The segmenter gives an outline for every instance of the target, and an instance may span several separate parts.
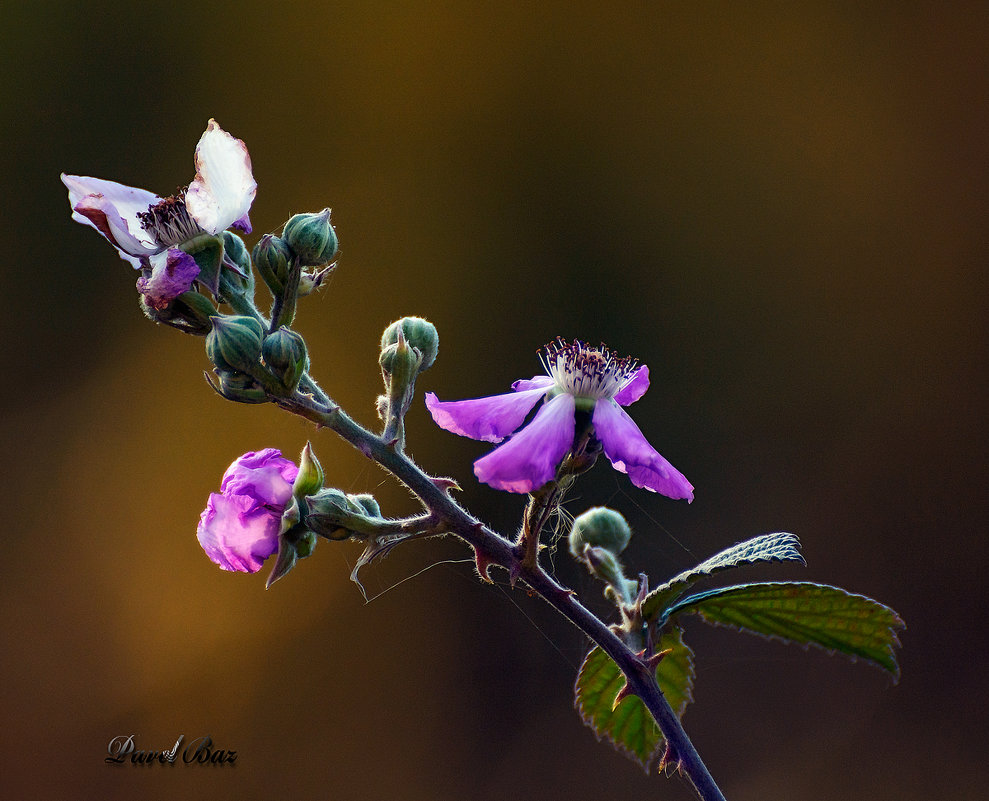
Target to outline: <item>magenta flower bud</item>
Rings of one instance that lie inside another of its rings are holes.
[[[196,533],[200,543],[209,558],[223,570],[253,573],[258,571],[266,559],[277,551],[282,513],[292,499],[292,486],[298,472],[297,465],[281,456],[279,450],[270,448],[240,456],[227,470],[221,483],[221,493],[211,493]]]

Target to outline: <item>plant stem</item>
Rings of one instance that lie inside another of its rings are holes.
[[[675,713],[660,690],[653,670],[644,659],[635,653],[600,619],[580,603],[573,592],[561,585],[533,560],[528,564],[524,547],[517,546],[481,523],[449,496],[447,485],[430,477],[403,452],[359,425],[334,404],[297,392],[292,397],[275,399],[276,403],[291,412],[331,429],[370,459],[388,471],[412,491],[445,528],[470,544],[492,564],[499,565],[521,579],[537,594],[570,621],[615,661],[626,677],[630,690],[641,699],[656,721],[682,771],[692,783],[702,801],[726,801],[688,737]]]

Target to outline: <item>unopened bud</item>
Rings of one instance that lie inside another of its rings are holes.
[[[381,512],[379,504],[373,496],[365,493],[348,495],[348,497],[351,501],[356,503],[365,510],[368,516],[381,518]]]
[[[398,343],[400,328],[406,342],[418,351],[421,356],[421,362],[418,368],[419,372],[426,371],[434,362],[438,352],[438,333],[434,325],[427,320],[417,317],[405,317],[389,325],[383,333],[381,342],[382,354],[388,347]]]
[[[305,342],[299,334],[283,326],[265,338],[261,350],[262,357],[271,370],[290,392],[294,390],[309,367],[309,361]]]
[[[220,370],[231,370],[252,375],[258,368],[264,334],[264,329],[259,321],[250,316],[216,316],[212,318],[213,327],[206,339],[206,349],[208,357]]]
[[[264,235],[255,246],[252,253],[254,265],[274,296],[280,295],[284,288],[288,275],[288,266],[293,254],[287,243],[280,237],[272,235]]]
[[[232,401],[251,404],[256,404],[268,402],[269,398],[264,390],[252,377],[236,371],[218,370],[216,372],[219,380],[218,385],[211,380],[211,384],[218,393],[225,398]]]
[[[377,516],[368,514],[368,510],[353,496],[349,496],[336,488],[325,488],[306,500],[309,511],[305,521],[306,525],[319,535],[332,540],[346,539],[356,533],[371,533],[375,527],[370,518]]]
[[[283,228],[282,236],[303,266],[317,266],[330,262],[337,250],[337,239],[336,234],[330,222],[331,209],[327,208],[317,214],[298,214],[289,219]]]
[[[616,511],[605,507],[594,507],[575,518],[569,536],[569,547],[573,556],[582,561],[585,557],[586,546],[603,549],[616,556],[624,550],[631,537],[630,527],[622,515]]]
[[[224,244],[224,259],[232,264],[245,276],[249,275],[251,270],[251,260],[245,244],[242,238],[238,235],[230,231],[224,231],[222,235]]]

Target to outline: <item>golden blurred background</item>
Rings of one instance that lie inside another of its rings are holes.
[[[262,576],[222,574],[205,558],[194,537],[199,513],[230,461],[247,450],[275,446],[294,458],[310,437],[333,485],[376,494],[388,514],[413,512],[408,496],[339,441],[271,408],[225,404],[204,383],[202,341],[148,323],[137,308],[133,271],[96,235],[71,221],[59,171],[110,178],[165,194],[193,178],[192,151],[210,116],[249,145],[259,186],[249,244],[296,212],[332,206],[342,253],[328,290],[303,304],[300,320],[320,383],[362,422],[373,422],[379,332],[404,313],[429,317],[441,331],[441,356],[419,385],[448,399],[504,392],[512,380],[539,372],[535,349],[558,335],[604,342],[649,364],[653,387],[633,411],[644,433],[697,487],[691,506],[639,491],[603,463],[580,485],[568,510],[608,502],[628,515],[637,533],[626,562],[660,580],[741,539],[779,529],[799,534],[809,566],[750,569],[738,579],[823,580],[889,603],[907,619],[899,686],[874,669],[690,621],[698,677],[685,725],[729,799],[981,799],[986,783],[986,540],[989,7],[984,3],[331,3],[13,3],[0,10],[4,275],[4,484],[10,498],[3,583],[2,796],[40,799],[249,798],[432,799],[693,797],[685,781],[646,775],[583,728],[572,708],[571,684],[586,647],[577,632],[523,592],[480,586],[456,541],[426,542],[399,551],[363,574],[370,604],[347,578],[360,548],[329,542],[267,593]],[[461,478],[468,507],[508,533],[517,525],[523,500],[477,484],[469,465],[488,448],[437,430],[419,403],[409,419],[410,450],[428,470]],[[239,754],[235,767],[105,766],[110,738],[131,733],[145,749],[206,735]],[[600,590],[560,553],[558,573],[603,612]]]

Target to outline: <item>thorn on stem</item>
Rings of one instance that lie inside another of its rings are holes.
[[[491,584],[494,583],[489,574],[489,571],[492,565],[497,564],[490,557],[475,546],[475,556],[476,568],[480,578],[483,582]]]
[[[667,739],[665,742],[665,748],[664,753],[658,765],[658,772],[662,773],[667,776],[681,771],[682,765],[682,760]]]
[[[626,678],[626,681],[617,694],[612,705],[612,711],[614,711],[625,698],[635,694],[631,689]]]

